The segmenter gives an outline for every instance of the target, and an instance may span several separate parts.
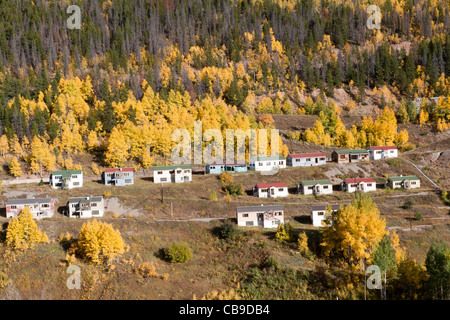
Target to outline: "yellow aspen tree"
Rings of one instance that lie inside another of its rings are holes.
[[[153,159],[150,154],[150,151],[148,147],[146,147],[142,149],[142,154],[140,160],[143,168],[149,168],[151,167],[153,163]]]
[[[96,149],[97,148],[99,143],[98,139],[97,132],[93,130],[91,130],[88,135],[87,147],[88,151],[92,151]]]
[[[9,145],[7,137],[5,134],[3,134],[0,139],[0,152],[3,158],[4,157],[6,153],[7,155],[9,152]]]
[[[374,249],[385,233],[386,221],[380,217],[380,213],[370,196],[366,194],[357,194],[356,199],[349,205],[342,205],[337,212],[331,212],[327,214],[324,225],[321,231],[323,238],[321,245],[324,249],[324,254],[329,262],[342,260],[348,263],[351,267],[358,268],[363,268],[364,264],[370,262],[371,257]]]
[[[12,140],[12,148],[11,148],[14,154],[17,155],[21,156],[23,154],[23,150],[18,138],[15,134]]]
[[[419,118],[419,122],[420,126],[421,126],[426,123],[429,119],[429,113],[422,109],[420,111]]]
[[[75,245],[75,252],[80,256],[85,258],[93,264],[101,264],[105,262],[110,262],[116,256],[125,252],[126,247],[119,230],[114,229],[112,225],[105,222],[100,222],[94,219],[93,221],[87,222],[82,225],[78,239]]]
[[[74,167],[72,158],[70,156],[68,157],[64,160],[64,165],[65,169],[70,170],[72,170]]]
[[[13,157],[9,164],[9,171],[12,176],[17,177],[21,176],[22,174],[22,170],[19,162],[17,158],[15,157]]]
[[[129,157],[129,147],[127,144],[123,134],[119,130],[117,127],[114,127],[112,131],[108,140],[108,146],[105,155],[106,161],[110,166],[115,167],[120,167],[126,162]]]
[[[34,247],[38,243],[48,243],[49,240],[46,234],[40,230],[34,220],[29,208],[25,207],[19,214],[18,216],[11,221],[8,225],[6,232],[6,244],[15,250],[25,250]]]
[[[24,136],[22,139],[22,147],[23,151],[27,152],[28,150],[29,152],[30,144],[30,143],[27,137],[28,136]]]

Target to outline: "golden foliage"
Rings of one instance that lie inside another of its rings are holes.
[[[25,207],[19,214],[18,216],[11,221],[8,225],[6,232],[6,244],[10,247],[15,250],[26,250],[33,247],[39,243],[48,243],[49,240],[46,234],[40,230],[34,220],[29,208]]]
[[[100,264],[104,262],[110,262],[116,256],[125,252],[125,244],[118,230],[114,229],[112,225],[105,222],[100,222],[96,220],[84,223],[81,229],[77,242],[75,243],[76,253],[80,256],[85,258],[93,264]]]
[[[342,259],[350,265],[354,267],[362,267],[364,261],[370,261],[372,252],[385,233],[386,221],[380,217],[380,213],[370,196],[366,194],[357,194],[357,198],[349,205],[345,205],[341,206],[338,212],[328,212],[322,231],[323,239],[321,245],[324,249],[324,254],[327,259],[331,261],[335,259]]]

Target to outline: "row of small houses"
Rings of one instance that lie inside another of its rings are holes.
[[[231,163],[212,163],[206,165],[206,174],[219,174],[223,172],[247,172],[247,169],[258,171],[268,171],[282,169],[288,166],[296,167],[301,166],[317,166],[326,164],[327,159],[324,153],[305,153],[301,154],[291,154],[286,158],[280,155],[274,156],[260,156],[251,158],[249,164]],[[363,149],[359,150],[337,150],[332,153],[332,160],[339,163],[349,163],[397,157],[399,152],[395,146],[388,146],[386,147],[371,147],[367,150]],[[171,165],[167,166],[153,166],[153,179],[154,183],[165,183],[170,182],[177,183],[188,182],[192,181],[192,165]],[[82,170],[64,170],[52,172],[49,179],[50,184],[53,188],[70,189],[83,186],[83,174]],[[103,184],[114,186],[124,186],[134,184],[134,172],[133,168],[109,168],[104,171],[101,176]]]
[[[333,194],[333,184],[328,180],[303,180],[297,186],[297,194],[312,195]],[[253,190],[253,195],[262,198],[269,198],[286,197],[289,195],[287,183],[278,182],[276,183],[268,183],[256,184]],[[376,181],[372,178],[346,178],[340,185],[340,190],[352,193],[357,191],[364,192],[376,191]],[[406,189],[420,188],[420,179],[416,176],[399,176],[397,177],[389,177],[384,185],[393,189],[401,188]]]
[[[284,224],[284,210],[282,205],[263,205],[259,206],[253,206],[237,207],[236,212],[237,224],[242,227],[255,226],[261,226],[265,228],[277,228],[279,224]],[[323,204],[311,206],[310,216],[313,225],[320,228],[326,216],[327,205]],[[330,205],[332,211],[337,212],[341,206],[339,204]]]
[[[6,218],[12,218],[17,216],[24,207],[29,207],[34,218],[39,219],[52,217],[55,209],[54,200],[49,197],[45,198],[17,199],[8,199],[6,206]],[[93,197],[84,197],[70,198],[66,206],[65,214],[71,218],[81,218],[102,217],[104,212],[104,200],[102,196],[95,196]],[[297,185],[298,194],[309,195],[329,194],[333,193],[333,184],[328,180],[306,180]],[[254,196],[265,198],[287,197],[289,195],[287,183],[263,183],[256,185],[253,189]],[[342,190],[349,192],[357,192],[355,191],[367,192],[376,190],[376,183],[374,179],[370,178],[345,179],[341,185]],[[385,185],[393,189],[400,188],[408,189],[420,187],[420,179],[414,176],[389,177]],[[277,213],[274,217],[278,217]]]
[[[327,159],[324,153],[306,153],[302,154],[292,154],[285,158],[281,156],[261,156],[250,158],[249,165],[237,163],[214,163],[206,165],[206,174],[219,174],[223,172],[244,172],[248,169],[258,171],[267,171],[286,168],[286,166],[296,167],[301,166],[316,166],[326,164]],[[357,162],[397,157],[399,152],[395,146],[371,147],[367,150],[337,150],[332,153],[332,160],[341,163]],[[32,199],[16,199],[8,200],[7,207],[7,217],[12,217],[18,214],[25,206],[29,207],[34,217],[38,219],[52,216],[54,211],[54,201],[49,198],[34,198]],[[71,217],[103,217],[104,207],[103,197],[70,198],[65,214]],[[170,165],[168,166],[153,166],[153,183],[164,183],[168,182],[179,183],[192,181],[192,165]],[[83,170],[62,170],[52,172],[49,179],[49,183],[53,188],[70,189],[83,186]],[[102,184],[113,186],[125,186],[134,184],[134,168],[108,168],[101,175]],[[333,192],[333,185],[327,180],[316,180],[314,181],[302,181],[297,187],[299,193],[306,194],[327,194]],[[269,183],[267,184],[257,184],[254,189],[254,195],[260,197],[283,197],[289,195],[286,183]],[[342,189],[349,192],[360,191],[366,192],[377,189],[374,179],[356,179],[346,179],[342,184]],[[420,186],[420,180],[415,177],[392,177],[387,180],[392,189],[401,187],[408,189]]]

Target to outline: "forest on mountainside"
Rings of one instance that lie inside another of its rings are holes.
[[[0,131],[0,152],[18,157],[28,163],[34,173],[41,163],[49,170],[74,154],[86,152],[99,153],[106,164],[114,166],[133,161],[146,168],[160,158],[167,158],[172,148],[171,133],[175,128],[185,128],[192,132],[194,120],[203,120],[203,129],[214,128],[226,129],[273,128],[271,117],[258,118],[257,114],[315,114],[319,116],[315,127],[302,133],[293,133],[292,137],[314,143],[347,147],[364,147],[371,144],[396,144],[401,148],[410,148],[407,131],[396,132],[396,122],[416,122],[433,125],[437,131],[449,129],[450,105],[443,98],[435,109],[423,106],[418,114],[410,102],[417,97],[448,96],[450,89],[450,3],[436,0],[385,0],[371,1],[317,0],[282,1],[176,0],[80,0],[70,2],[81,7],[82,25],[80,29],[67,29],[67,2],[43,0],[28,1],[4,0],[0,8]],[[367,118],[347,131],[340,122],[339,109],[335,105],[302,99],[309,91],[320,89],[323,100],[332,97],[336,88],[355,89],[354,102],[363,101],[367,89],[398,95],[405,99],[397,106],[385,100],[378,119]],[[368,4],[379,4],[382,15],[381,29],[367,29]],[[288,153],[283,143],[281,153]]]

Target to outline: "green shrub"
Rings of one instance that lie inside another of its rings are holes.
[[[186,243],[180,242],[179,243],[173,242],[169,247],[164,250],[165,257],[169,262],[174,263],[182,263],[186,262],[190,260],[192,256],[192,252],[188,245]]]
[[[210,194],[209,199],[213,201],[217,200],[217,195],[215,191],[212,191]]]
[[[407,210],[412,208],[413,206],[413,202],[410,200],[408,200],[404,202],[402,206],[402,208]]]
[[[415,220],[419,221],[423,219],[423,217],[421,213],[419,212],[415,212],[414,217]]]
[[[448,197],[448,192],[444,190],[443,192],[442,190],[442,198],[444,202],[446,205],[450,205],[450,199]]]
[[[226,220],[219,228],[218,226],[217,232],[218,236],[223,239],[228,239],[234,237],[238,232],[238,231],[235,224],[229,220]]]
[[[224,187],[224,191],[228,194],[232,196],[244,195],[244,190],[242,185],[232,182],[230,183]]]
[[[396,166],[396,167],[400,165],[400,163],[398,159],[390,159],[386,161],[388,164],[392,166]]]

